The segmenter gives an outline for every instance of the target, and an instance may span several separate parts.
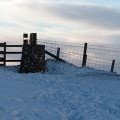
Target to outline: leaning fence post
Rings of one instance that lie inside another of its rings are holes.
[[[86,66],[87,58],[87,43],[85,43],[84,46],[83,59],[82,63],[82,67],[85,67]]]
[[[111,72],[113,72],[114,71],[115,61],[114,59],[112,62],[111,68]]]
[[[57,56],[59,59],[60,53],[60,48],[57,48]]]
[[[6,42],[4,42],[4,66],[6,66]]]

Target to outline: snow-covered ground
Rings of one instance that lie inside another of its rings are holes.
[[[12,67],[0,68],[0,120],[120,120],[120,76],[116,74],[108,73],[110,72],[99,71],[89,68],[79,68],[66,63],[62,63],[55,61],[51,60],[47,62],[47,73],[39,73],[21,74],[17,73],[17,67]]]

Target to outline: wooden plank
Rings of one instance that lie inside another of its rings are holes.
[[[4,47],[6,45],[4,43],[0,43],[0,47]]]
[[[63,59],[59,58],[55,55],[45,50],[45,53],[50,56],[56,59],[57,60],[64,62],[65,62]]]
[[[3,67],[4,65],[5,64],[0,64],[0,67]]]
[[[24,45],[6,45],[6,47],[22,47]]]
[[[0,58],[0,62],[4,62],[5,58]]]
[[[6,54],[22,54],[22,52],[6,52]]]
[[[4,60],[7,62],[21,62],[21,60]]]
[[[0,51],[0,54],[4,54],[5,52],[4,51]]]
[[[5,54],[3,53],[10,54],[22,54],[22,52],[8,52],[0,51],[0,54]]]

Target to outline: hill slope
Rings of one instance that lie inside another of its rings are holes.
[[[40,73],[28,74],[21,74],[17,73],[17,68],[15,67],[0,68],[0,120],[97,120],[120,120],[120,76],[102,71],[98,71],[93,69],[87,68],[80,68],[64,63],[60,63],[56,61],[47,61],[47,65],[48,71],[44,74]]]

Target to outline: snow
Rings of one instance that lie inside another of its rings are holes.
[[[91,68],[79,68],[67,63],[61,63],[50,59],[47,63],[47,73],[39,73],[19,74],[17,71],[18,67],[5,67],[7,68],[1,67],[0,70],[0,120],[120,120],[120,76],[115,73],[106,72],[102,71],[95,70]]]

